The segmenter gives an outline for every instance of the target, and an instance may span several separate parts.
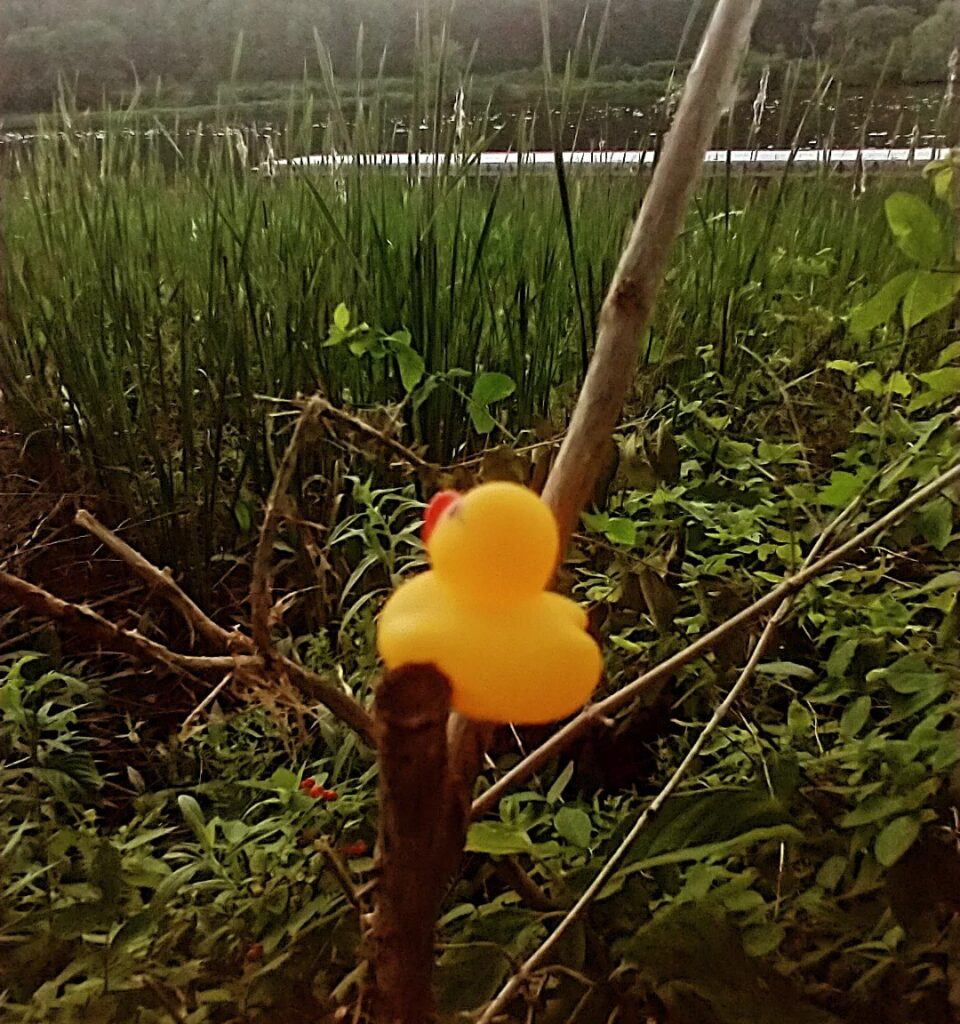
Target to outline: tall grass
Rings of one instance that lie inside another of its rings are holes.
[[[357,95],[351,118],[336,108],[328,123],[326,148],[357,157],[334,171],[264,173],[275,157],[302,153],[313,138],[312,112],[291,108],[286,124],[270,136],[229,130],[226,118],[204,132],[133,131],[133,114],[114,113],[99,133],[83,132],[83,119],[65,110],[33,143],[7,149],[2,230],[9,264],[3,277],[0,380],[7,417],[31,439],[48,438],[86,464],[114,505],[116,517],[144,523],[139,541],[168,560],[202,574],[216,552],[234,548],[244,525],[231,514],[242,496],[262,497],[268,489],[275,452],[269,409],[260,398],[320,390],[336,401],[360,407],[401,402],[411,437],[442,463],[469,448],[511,437],[543,416],[560,423],[585,366],[584,326],[593,324],[626,229],[642,197],[644,180],[612,172],[541,176],[521,169],[492,179],[470,160],[486,141],[483,122],[468,132],[437,106],[445,73],[442,58],[425,63],[410,119],[431,115],[436,150],[448,157],[434,173],[420,174],[415,154],[404,171],[364,167],[361,154],[391,143],[376,92]],[[752,354],[786,356],[798,366],[841,342],[842,320],[860,283],[886,281],[894,259],[877,190],[854,197],[848,180],[823,176],[747,180],[729,172],[706,180],[680,243],[644,357],[675,384],[707,368],[736,380]],[[467,413],[473,381],[485,370],[507,374],[516,384],[490,437],[479,434]],[[384,338],[405,330],[425,372],[412,394]],[[365,344],[325,344],[343,302],[354,326],[366,322]]]

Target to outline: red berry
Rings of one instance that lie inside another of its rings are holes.
[[[325,792],[323,788],[315,784],[308,792],[308,794],[311,798],[316,799],[320,798],[323,794]]]
[[[245,961],[248,963],[254,963],[262,960],[264,952],[263,945],[260,943],[254,943],[249,946],[245,954]]]
[[[341,853],[348,858],[363,856],[368,850],[368,846],[366,842],[362,840],[357,841],[344,845],[341,849]]]
[[[303,791],[307,791],[311,789],[316,785],[314,777],[308,777],[303,779],[298,788]]]
[[[322,792],[321,797],[324,801],[329,802],[338,799],[338,794],[334,791],[325,788]]]

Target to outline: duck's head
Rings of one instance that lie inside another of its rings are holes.
[[[432,499],[424,518],[423,536],[434,572],[446,583],[472,597],[504,599],[529,596],[544,590],[555,568],[559,546],[557,525],[552,512],[533,492],[517,484],[491,481],[463,494],[451,491],[441,492]]]

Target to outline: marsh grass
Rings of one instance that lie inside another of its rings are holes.
[[[398,145],[376,79],[362,78],[348,111],[322,46],[317,53],[332,105],[322,148],[354,157],[332,173],[274,171],[277,160],[309,151],[316,132],[311,104],[291,101],[285,123],[268,135],[231,129],[230,110],[196,132],[158,126],[145,133],[133,110],[101,114],[97,132],[65,103],[32,143],[5,147],[3,228],[8,264],[3,280],[0,380],[7,418],[32,441],[47,439],[83,462],[113,504],[115,519],[143,524],[137,538],[151,551],[203,577],[216,553],[235,550],[246,529],[237,502],[262,498],[270,485],[277,429],[261,396],[289,397],[316,389],[354,407],[401,405],[409,436],[442,463],[481,445],[510,439],[545,418],[561,426],[589,354],[590,334],[625,231],[642,198],[645,179],[619,173],[573,173],[558,159],[553,177],[521,169],[495,178],[482,174],[474,159],[493,133],[483,118],[466,123],[442,105],[452,75],[469,103],[469,68],[454,73],[424,23],[421,62],[409,113],[410,124],[432,123],[434,151],[444,156],[435,172],[425,173],[414,152],[402,172],[364,166],[363,154]],[[679,386],[693,375],[717,371],[736,392],[756,357],[785,359],[799,370],[846,345],[843,318],[862,286],[886,281],[895,258],[883,218],[881,189],[854,190],[851,177],[823,174],[746,178],[728,169],[705,180],[680,242],[643,359],[661,382]],[[493,433],[478,434],[467,407],[478,373],[506,373],[517,389],[497,406]],[[380,339],[405,331],[424,371],[412,388]],[[573,60],[563,75],[545,85],[561,97],[555,115],[563,123],[587,109],[571,90]],[[365,323],[367,345],[325,344],[344,303],[351,329]]]

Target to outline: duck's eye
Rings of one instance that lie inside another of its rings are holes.
[[[437,493],[430,501],[425,511],[421,535],[422,541],[426,543],[442,517],[461,497],[460,492],[453,490],[445,490]]]

